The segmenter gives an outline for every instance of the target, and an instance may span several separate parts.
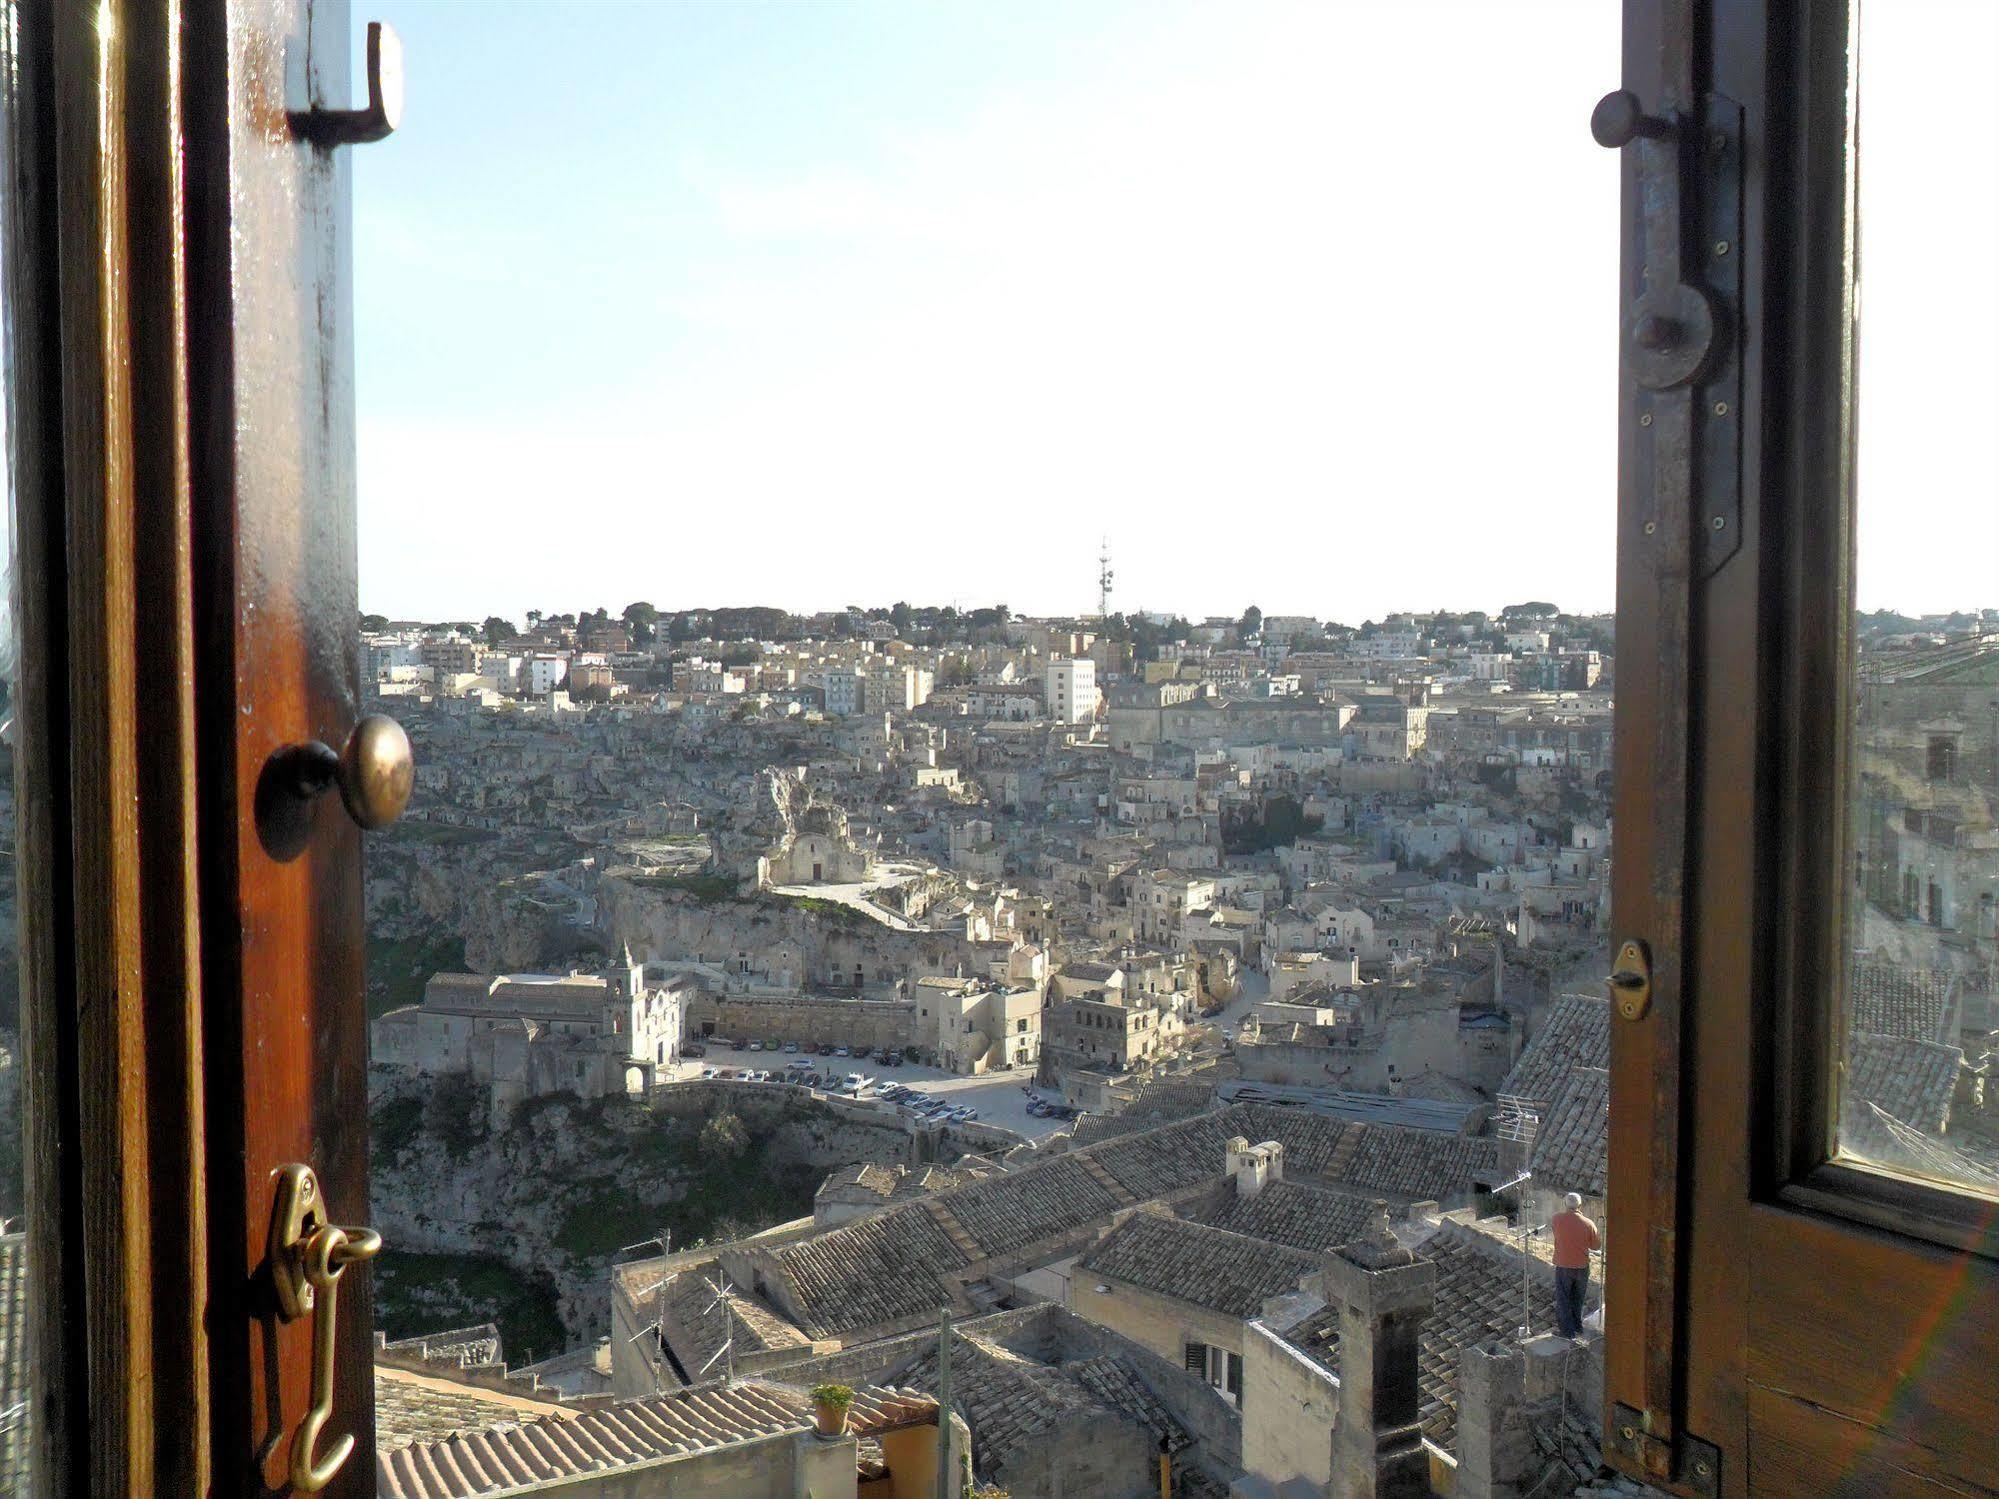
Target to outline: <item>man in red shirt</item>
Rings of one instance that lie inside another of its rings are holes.
[[[1582,1197],[1574,1192],[1567,1194],[1564,1211],[1551,1220],[1556,1282],[1556,1313],[1558,1330],[1565,1337],[1578,1338],[1582,1331],[1582,1319],[1589,1283],[1589,1253],[1601,1245],[1601,1236],[1596,1226],[1581,1213]]]

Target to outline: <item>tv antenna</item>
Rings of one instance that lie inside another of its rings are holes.
[[[725,1277],[718,1282],[710,1279],[706,1283],[715,1296],[704,1310],[711,1313],[718,1307],[724,1308],[725,1324],[729,1334],[718,1349],[696,1372],[696,1379],[705,1374],[718,1360],[725,1360],[724,1371],[725,1386],[734,1387],[733,1350],[733,1308],[729,1304],[733,1291]]]
[[[1099,593],[1099,620],[1106,620],[1109,616],[1109,603],[1114,575],[1112,568],[1107,535],[1100,542],[1098,585]]]

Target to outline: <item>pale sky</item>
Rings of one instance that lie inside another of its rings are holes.
[[[403,2],[392,16],[408,52],[409,107],[395,137],[354,153],[363,607],[432,619],[608,605],[1006,603],[1021,613],[1091,610],[1099,536],[1111,538],[1116,608],[1307,613],[1354,622],[1402,607],[1495,607],[1532,597],[1592,610],[1612,604],[1617,220],[1615,158],[1588,138],[1589,107],[1618,80],[1617,6],[1606,0],[1516,3],[1103,0],[519,6]],[[1999,474],[1991,415],[1999,388],[1998,238],[1990,193],[1911,196],[1922,211],[1977,219],[1941,253],[1926,230],[1870,236],[1869,354],[1915,372],[1867,412],[1867,492],[1886,461],[1954,509],[1957,539],[1863,554],[1863,602],[1937,608],[1999,601]],[[1990,48],[1923,49],[1923,111],[1945,96],[1985,109]],[[1932,117],[1890,125],[1869,112],[1869,151],[1936,171]],[[1931,376],[1938,354],[1980,362],[1984,382],[1944,414]],[[1918,265],[1899,311],[1880,287],[1898,254]],[[1891,314],[1916,326],[1914,352],[1874,328]],[[1979,287],[1938,287],[1939,253]],[[1971,4],[1960,34],[1991,30],[1992,6]]]

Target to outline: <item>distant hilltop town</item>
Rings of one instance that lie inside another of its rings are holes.
[[[1178,1496],[1376,1493],[1390,1470],[1450,1493],[1601,1493],[1602,1261],[1594,1259],[1579,1330],[1559,1337],[1549,1220],[1570,1193],[1603,1229],[1609,1126],[1614,622],[1531,601],[1497,611],[1409,613],[1351,627],[1304,616],[1019,618],[1005,608],[609,610],[473,622],[362,621],[364,687],[410,730],[421,770],[407,816],[368,845],[375,1218],[390,1238],[378,1277],[380,1491],[427,1496],[470,1441],[496,1485],[591,1472],[609,1493],[648,1463],[709,1492],[889,1493],[914,1468],[1028,1499],[1158,1495],[1161,1455]],[[1999,610],[1975,616],[1862,615],[1857,902],[1864,911],[1841,1101],[1843,1135],[1878,1160],[1999,1187],[1999,1117],[1984,1093],[1999,953]],[[853,1425],[837,1446],[811,1435],[811,1388],[853,1390]]]

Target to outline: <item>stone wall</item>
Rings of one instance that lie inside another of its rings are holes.
[[[918,1044],[913,1003],[813,996],[711,995],[704,992],[690,1000],[686,1023],[688,1038],[698,1040],[710,1034],[741,1040],[794,1042],[815,1047],[826,1044],[868,1048],[906,1047]]]
[[[911,1130],[893,1108],[791,1085],[746,1083],[720,1079],[697,1079],[659,1085],[648,1094],[647,1104],[653,1113],[684,1119],[704,1119],[718,1112],[734,1112],[752,1132],[769,1135],[776,1160],[830,1169],[859,1162],[914,1164],[920,1159]]]
[[[1279,1484],[1298,1475],[1321,1487],[1332,1479],[1332,1430],[1337,1419],[1338,1380],[1260,1321],[1249,1324],[1245,1336],[1243,1382],[1242,1465],[1247,1471]]]

